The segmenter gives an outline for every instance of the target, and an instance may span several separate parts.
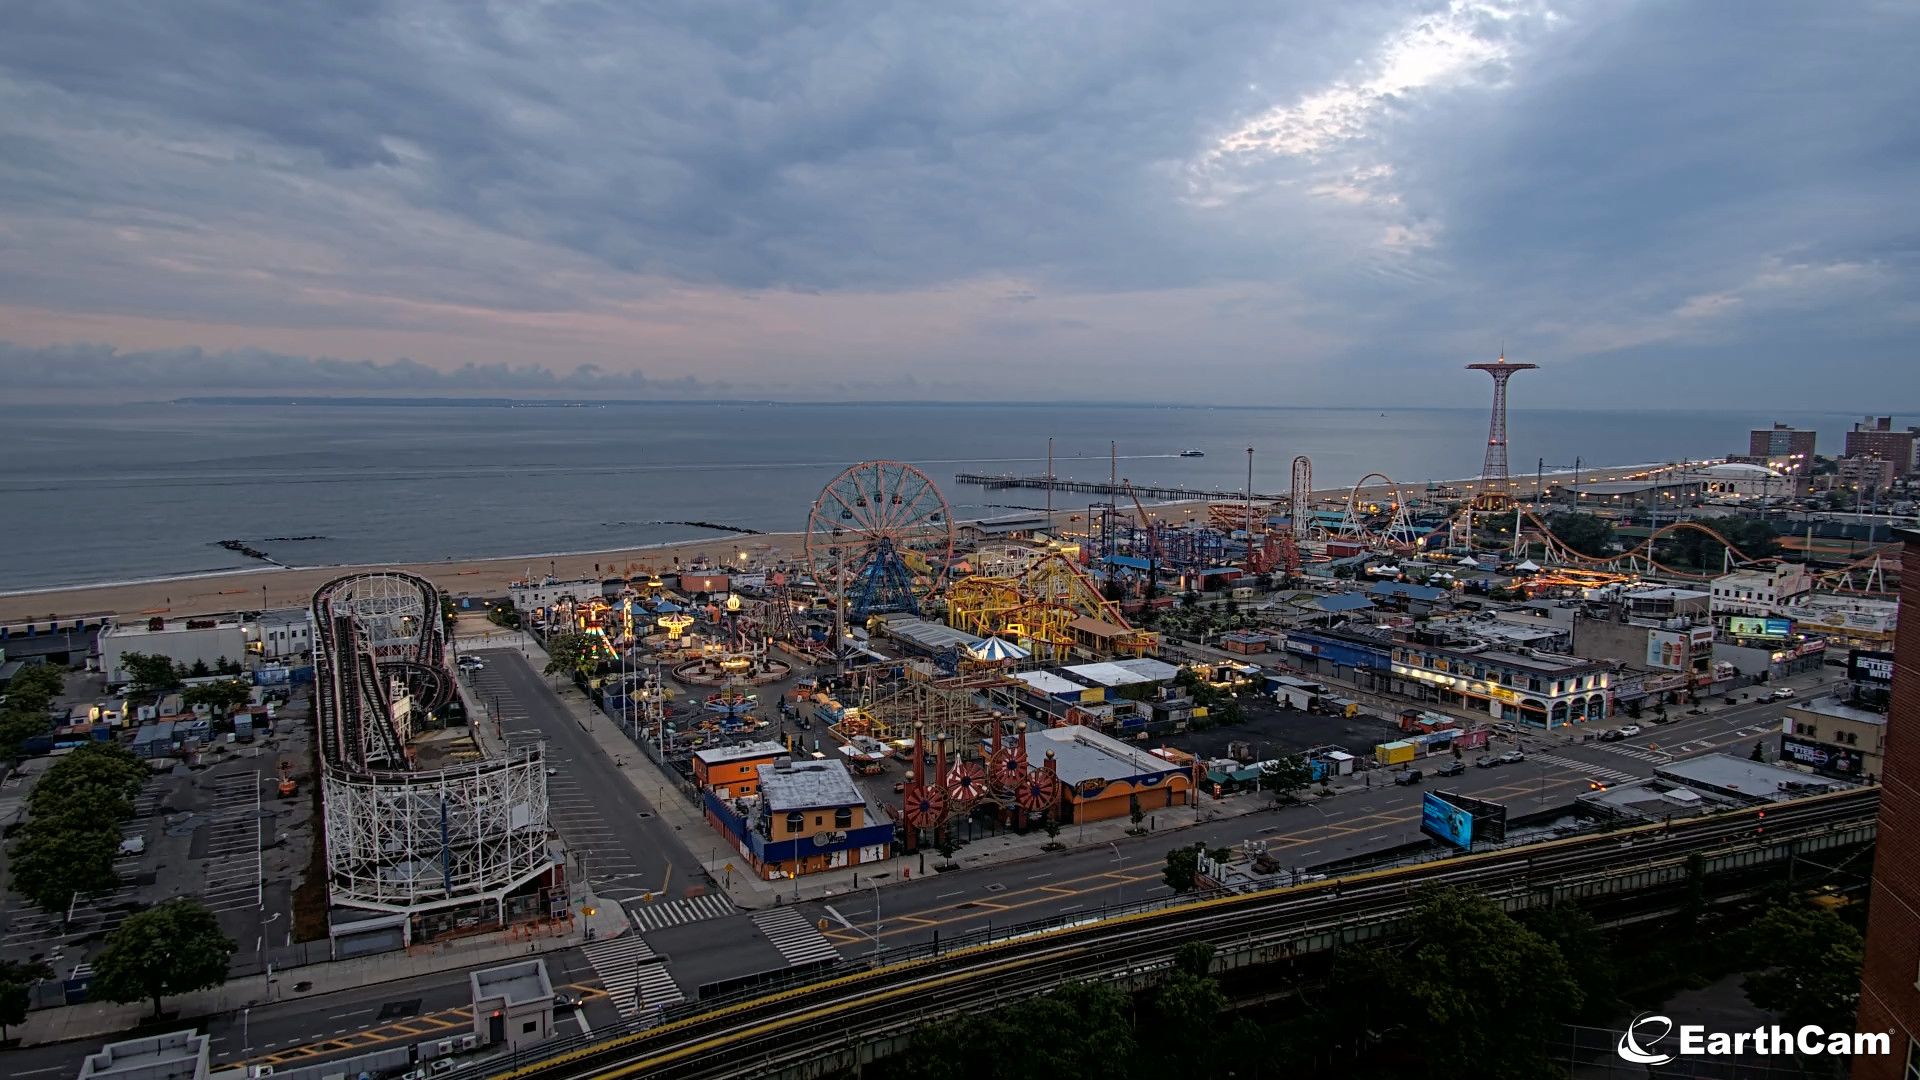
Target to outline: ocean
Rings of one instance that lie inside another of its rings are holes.
[[[1372,471],[1409,486],[1478,474],[1485,446],[1486,413],[1475,409],[1360,409],[1080,405],[659,403],[567,408],[152,404],[88,407],[0,407],[0,592],[256,568],[262,563],[217,545],[224,538],[244,541],[288,565],[311,566],[597,551],[717,536],[706,529],[662,522],[707,521],[766,531],[804,530],[811,501],[838,470],[861,460],[887,458],[916,463],[940,485],[957,519],[995,516],[1045,504],[1041,490],[989,491],[952,482],[958,472],[1040,474],[1053,436],[1057,472],[1064,477],[1105,480],[1110,440],[1118,440],[1118,474],[1138,482],[1240,491],[1253,446],[1255,492],[1285,492],[1293,455],[1312,457],[1316,489],[1350,485]],[[1850,417],[1666,411],[1568,411],[1516,408],[1511,418],[1511,470],[1517,477],[1555,468],[1663,461],[1742,452],[1748,429],[1781,420],[1821,430],[1823,453],[1836,451]],[[1057,508],[1102,498],[1058,493]]]

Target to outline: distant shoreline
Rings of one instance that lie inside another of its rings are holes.
[[[601,549],[423,561],[323,565],[263,566],[131,580],[0,592],[0,620],[9,623],[112,614],[160,612],[170,615],[197,615],[236,610],[304,606],[317,586],[349,572],[397,569],[424,575],[449,594],[503,595],[508,583],[529,574],[537,578],[549,573],[562,580],[617,576],[627,563],[643,564],[659,572],[672,572],[673,559],[687,564],[703,558],[717,566],[733,566],[740,552],[749,552],[749,566],[804,558],[804,533],[776,532],[757,535],[663,542]],[[1583,476],[1597,479],[1659,467],[1663,462],[1581,469]],[[1155,512],[1207,505],[1208,500],[1183,500],[1150,504]],[[1345,498],[1352,488],[1321,488],[1312,493],[1316,502]],[[1087,512],[1084,507],[1054,509],[1055,524]],[[1020,515],[1012,513],[958,522],[956,526]],[[1477,477],[1442,482],[1455,487],[1475,484]],[[1376,485],[1365,490],[1371,496],[1385,491]],[[1024,512],[1044,516],[1044,509]],[[1400,485],[1403,492],[1417,485]]]

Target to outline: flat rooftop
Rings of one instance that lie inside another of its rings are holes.
[[[199,1080],[207,1076],[210,1047],[209,1039],[195,1031],[190,1030],[106,1044],[100,1051],[84,1058],[78,1076],[80,1080]]]
[[[1787,707],[1789,711],[1798,711],[1885,727],[1888,719],[1886,714],[1847,704],[1833,694],[1803,701],[1788,702]]]
[[[762,800],[770,811],[782,811],[864,805],[865,800],[855,786],[845,764],[830,760],[795,761],[790,770],[782,770],[772,764],[757,767]]]
[[[784,756],[790,752],[781,742],[765,740],[728,746],[704,748],[695,752],[694,757],[706,764],[711,765],[755,758]]]
[[[1095,779],[1113,781],[1131,777],[1181,771],[1181,767],[1162,758],[1083,726],[1072,725],[1029,732],[1024,738],[1030,767],[1039,767],[1049,751],[1053,752],[1056,776],[1063,782],[1073,784]]]
[[[1657,776],[1674,782],[1727,794],[1750,801],[1778,801],[1799,797],[1811,792],[1839,789],[1848,785],[1807,772],[1725,754],[1709,754],[1658,766],[1654,769]]]
[[[513,1005],[543,1002],[554,997],[553,988],[542,960],[532,960],[476,971],[470,974],[470,987],[474,1000],[498,997]]]

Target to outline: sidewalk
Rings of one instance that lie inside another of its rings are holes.
[[[250,975],[213,989],[167,998],[163,1004],[177,1027],[191,1026],[203,1018],[405,979],[506,962],[576,948],[584,943],[589,926],[599,941],[627,932],[628,921],[617,905],[589,898],[597,914],[571,917],[566,921],[411,947],[407,950],[315,964],[273,973],[270,979]],[[122,1036],[150,1020],[150,1004],[89,1003],[37,1010],[11,1030],[22,1046]]]

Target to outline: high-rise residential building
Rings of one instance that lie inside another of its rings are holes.
[[[1892,1055],[1863,1055],[1854,1059],[1854,1080],[1905,1080],[1920,1071],[1920,616],[1904,619],[1896,632],[1892,689],[1887,721],[1881,795],[1858,1026],[1862,1032],[1891,1032]],[[1900,602],[1910,617],[1920,610],[1920,573],[1903,577]],[[1920,531],[1902,530],[1905,566],[1920,565]]]
[[[1755,463],[1767,465],[1784,474],[1797,476],[1806,474],[1814,466],[1817,431],[1796,428],[1776,421],[1769,429],[1751,429],[1747,459]]]
[[[1891,417],[1869,417],[1855,424],[1845,437],[1845,457],[1875,457],[1891,462],[1896,476],[1905,476],[1914,470],[1916,442],[1920,437],[1920,427],[1909,427],[1903,430],[1894,430]]]

